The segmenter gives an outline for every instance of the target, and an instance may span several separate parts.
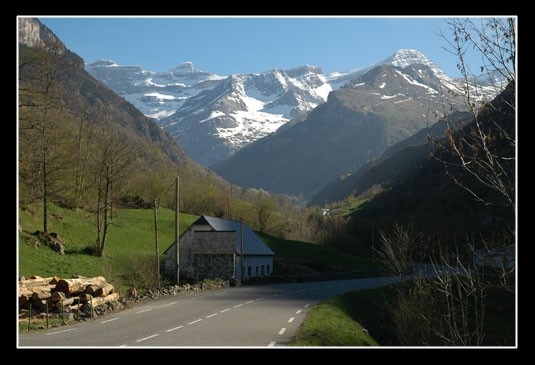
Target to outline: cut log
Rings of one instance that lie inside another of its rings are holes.
[[[43,286],[48,285],[55,284],[61,279],[57,276],[49,277],[45,278],[42,278],[38,276],[32,276],[33,279],[19,280],[18,284],[20,289],[21,287],[30,288],[38,286]]]
[[[78,302],[79,297],[71,297],[63,300],[63,306],[69,306],[75,304],[79,303]],[[58,301],[54,303],[55,308],[56,307],[59,307],[59,309],[62,305],[62,301]]]
[[[31,297],[32,300],[40,300],[47,299],[52,297],[52,293],[49,291],[42,291],[40,292],[34,292]]]
[[[96,295],[94,294],[100,287],[96,285],[95,285],[88,285],[86,288],[85,293],[93,295]]]
[[[96,297],[104,297],[110,294],[114,293],[114,287],[112,284],[108,284],[104,286],[99,288],[95,291],[93,295]]]
[[[65,293],[56,290],[52,292],[52,301],[57,302],[65,299],[66,297]]]
[[[113,301],[117,301],[119,298],[119,294],[117,293],[113,293],[103,297],[101,297],[93,298],[92,303],[93,306],[97,306],[103,304],[107,302]]]
[[[87,286],[92,285],[96,285],[100,287],[107,284],[105,277],[100,276],[92,278],[82,278],[66,279],[62,279],[58,281],[55,287],[57,291],[60,291],[68,295],[78,293],[84,292]]]
[[[79,295],[80,301],[85,302],[90,301],[93,296],[90,294],[84,293],[82,293]]]
[[[32,293],[33,294],[32,290],[29,289],[25,287],[19,287],[19,296],[26,295],[31,297]]]
[[[21,308],[25,308],[29,304],[31,297],[31,295],[24,294],[19,296],[19,305]]]

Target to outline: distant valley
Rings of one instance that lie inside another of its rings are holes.
[[[310,197],[340,176],[356,171],[362,166],[380,157],[387,148],[430,126],[454,108],[459,111],[465,108],[461,80],[453,79],[443,72],[438,65],[416,50],[401,49],[390,56],[372,65],[347,71],[324,74],[320,67],[307,65],[286,70],[274,69],[258,74],[239,74],[223,76],[196,69],[190,61],[164,72],[145,71],[139,66],[121,66],[110,60],[99,60],[86,64],[86,70],[126,99],[177,139],[188,155],[197,162],[212,169],[225,179],[239,185],[259,188],[277,193]],[[474,89],[476,99],[492,99],[503,85],[480,79]]]

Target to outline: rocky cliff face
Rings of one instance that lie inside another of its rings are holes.
[[[47,40],[54,40],[59,41],[59,39],[55,36],[51,30],[42,24],[35,18],[24,18],[20,17],[22,18],[18,18],[18,35],[19,43],[29,47],[33,47]]]

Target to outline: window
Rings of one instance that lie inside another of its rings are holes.
[[[252,275],[251,272],[251,266],[248,266],[248,271],[247,276],[251,276]]]

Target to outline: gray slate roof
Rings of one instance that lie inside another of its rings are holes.
[[[208,224],[216,231],[235,231],[237,236],[236,249],[237,254],[241,254],[241,221],[225,219],[209,216],[202,216],[189,227],[196,225],[203,225]],[[243,244],[244,248],[244,255],[275,255],[275,254],[245,223],[243,224],[244,240]]]

